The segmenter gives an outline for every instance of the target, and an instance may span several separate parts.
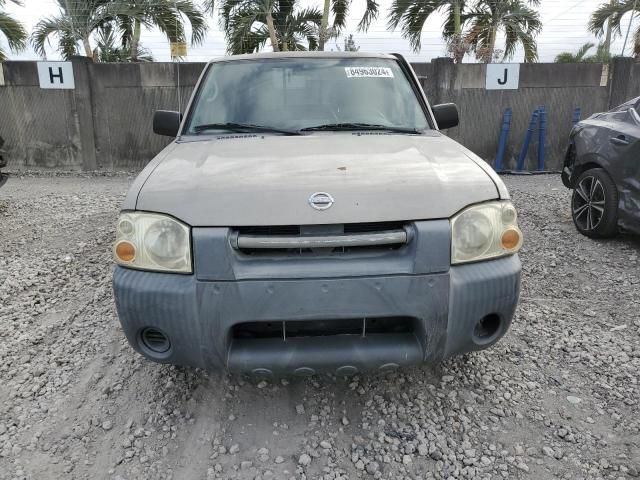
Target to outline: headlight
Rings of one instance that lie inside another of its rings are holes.
[[[522,233],[517,224],[517,212],[511,203],[507,201],[485,203],[472,206],[462,211],[451,219],[452,244],[451,249],[451,263],[456,264],[488,259],[516,253],[520,249],[523,239]]]
[[[146,270],[187,273],[191,273],[191,251],[190,230],[188,226],[173,218],[160,214],[136,212],[122,212],[117,225],[116,240],[113,251],[115,260],[118,264],[129,267]]]

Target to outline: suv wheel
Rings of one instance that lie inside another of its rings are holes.
[[[618,230],[617,225],[617,212],[618,196],[616,186],[608,174],[601,168],[586,170],[581,174],[576,183],[573,192],[571,204],[573,221],[578,231],[584,235],[593,238],[607,238],[615,236]]]

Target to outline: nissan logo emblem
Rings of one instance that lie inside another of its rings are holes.
[[[317,210],[325,210],[329,208],[333,205],[334,201],[333,197],[329,194],[325,192],[317,192],[312,194],[309,198],[308,202],[311,207]]]

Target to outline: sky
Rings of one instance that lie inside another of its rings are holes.
[[[598,42],[586,29],[589,16],[603,0],[542,0],[539,9],[543,26],[542,33],[537,37],[539,62],[552,62],[557,54],[567,51],[574,52],[587,41]],[[381,14],[366,33],[357,31],[357,24],[364,10],[364,0],[353,0],[345,34],[353,33],[355,41],[361,51],[387,53],[401,53],[411,61],[428,61],[434,58],[445,55],[445,45],[441,37],[442,25],[442,17],[438,15],[432,16],[425,25],[422,35],[422,48],[420,52],[413,52],[406,40],[402,38],[399,32],[391,32],[387,30],[387,12],[392,0],[379,0]],[[5,7],[8,12],[24,23],[28,31],[43,17],[56,14],[58,10],[56,0],[22,0],[22,8],[9,2]],[[190,47],[185,61],[198,62],[225,55],[225,46],[224,35],[219,29],[217,16],[213,16],[209,21],[210,27],[206,41],[198,47]],[[151,50],[155,61],[170,61],[168,42],[159,31],[145,31],[142,36],[142,45]],[[19,60],[36,60],[38,57],[30,48],[19,54],[10,53],[10,59]],[[325,50],[336,50],[344,45],[344,40],[339,38],[330,41]],[[612,54],[622,53],[623,38],[616,38],[612,45]],[[53,45],[47,49],[47,60],[58,60],[60,57]],[[322,0],[301,0],[301,5],[322,7]],[[522,61],[522,52],[518,51],[513,59],[514,62]],[[623,34],[630,19],[630,14],[623,24]],[[503,38],[498,38],[497,48],[502,48]],[[0,34],[0,41],[6,49],[6,41]],[[627,55],[631,50],[631,46],[627,44]],[[467,56],[465,61],[473,61],[472,57]]]

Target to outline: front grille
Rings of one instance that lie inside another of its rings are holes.
[[[272,226],[244,226],[232,228],[237,232],[244,235],[280,235],[284,236],[293,235],[300,235],[303,228],[315,229],[322,232],[323,228],[334,230],[336,229],[341,230],[346,234],[361,233],[369,233],[380,232],[399,229],[403,229],[407,223],[403,221],[390,221],[388,222],[371,222],[355,223],[332,225],[316,225],[306,226],[294,225]]]
[[[400,221],[392,222],[369,222],[345,224],[315,225],[255,226],[245,226],[233,228],[234,235],[233,239],[234,247],[243,254],[253,256],[296,256],[345,255],[357,253],[383,253],[399,249],[408,243],[408,223]],[[320,237],[324,240],[309,247],[309,241]],[[381,235],[383,239],[371,237]],[[353,236],[358,244],[354,245]]]

